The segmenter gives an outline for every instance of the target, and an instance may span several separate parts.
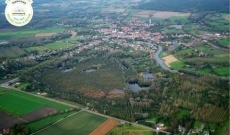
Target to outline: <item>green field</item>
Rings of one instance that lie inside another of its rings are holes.
[[[31,133],[35,132],[48,126],[58,121],[59,120],[64,118],[74,113],[77,113],[75,112],[67,112],[69,113],[57,114],[59,115],[50,116],[40,120],[27,124],[26,127],[28,127],[30,129]]]
[[[14,31],[6,32],[1,32],[0,34],[0,38],[3,39],[8,39],[12,37],[15,38],[30,37],[35,37],[36,34],[41,33],[49,33],[54,32],[59,33],[64,31],[65,29],[66,28],[59,27],[53,26],[55,27],[51,27],[42,29],[32,29],[34,28],[28,29],[19,29]]]
[[[49,50],[49,49],[42,46],[35,46],[37,47],[32,47],[24,48],[25,51],[29,52],[33,51],[37,51],[38,53],[42,53],[48,50]]]
[[[230,42],[229,39],[221,39],[220,41],[219,39],[220,44],[226,46],[230,46]]]
[[[183,68],[185,65],[182,61],[176,61],[172,63],[170,63],[171,68],[175,69],[176,70]]]
[[[58,41],[53,43],[47,44],[46,43],[45,47],[53,50],[57,50],[72,46],[73,46],[73,44],[66,42],[66,43],[62,41]]]
[[[197,121],[195,121],[194,126],[194,128],[200,128],[202,124],[201,122]]]
[[[178,118],[184,118],[182,117],[189,114],[189,111],[187,110],[183,110],[181,109],[179,113],[177,115]]]
[[[221,76],[229,76],[230,69],[228,68],[230,67],[224,67],[222,68],[218,68],[213,70],[217,73],[215,74],[217,74]]]
[[[114,128],[111,132],[110,135],[121,135],[126,134],[130,135],[134,134],[137,135],[135,134],[140,135],[153,135],[154,133],[152,131],[144,129],[131,125],[122,125],[124,126]]]
[[[197,72],[206,74],[210,74],[211,70],[209,67],[207,67],[200,69],[196,70]]]
[[[36,134],[37,135],[62,135],[67,133],[69,135],[76,135],[76,133],[80,135],[87,135],[89,134],[105,121],[106,121],[106,118],[96,115],[86,112],[81,112],[79,113],[67,118],[64,120],[42,131]]]
[[[8,92],[1,95],[0,96],[0,110],[11,114],[20,116],[31,112],[42,107],[47,105],[58,109],[61,110],[68,109],[69,107],[64,105],[49,101],[49,100],[44,99],[37,97],[24,93],[12,90],[9,90]],[[2,89],[1,87],[0,89]]]

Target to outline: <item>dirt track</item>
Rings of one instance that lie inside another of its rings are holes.
[[[170,64],[171,63],[179,60],[177,59],[172,55],[170,55],[162,58],[164,61],[165,65],[168,65],[166,66],[171,67]]]

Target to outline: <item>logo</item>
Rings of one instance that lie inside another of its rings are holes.
[[[8,22],[15,26],[19,26],[17,27],[23,26],[29,23],[31,20],[33,16],[33,9],[31,4],[34,2],[31,0],[6,0],[6,3],[7,5],[5,9],[5,16]]]

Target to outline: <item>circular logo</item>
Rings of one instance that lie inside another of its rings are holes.
[[[5,9],[5,16],[8,22],[15,26],[23,26],[29,23],[31,20],[33,16],[33,9],[31,3],[32,5],[32,1],[30,0],[8,0],[6,1],[7,5]]]

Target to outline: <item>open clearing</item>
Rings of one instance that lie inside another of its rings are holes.
[[[16,91],[10,90],[5,93],[1,95],[0,96],[0,110],[4,112],[18,116],[21,116],[32,112],[47,105],[53,108],[55,108],[59,110],[64,110],[69,108],[69,107],[64,105],[53,102],[37,97],[24,93]],[[0,89],[2,89],[1,87]]]
[[[57,33],[40,33],[35,35],[36,38],[49,37],[55,35]]]
[[[141,11],[138,11],[133,13],[133,16],[140,17],[153,17],[157,18],[166,19],[176,16],[181,17],[187,17],[191,14],[189,13],[176,12],[160,11],[152,11],[145,10]]]
[[[108,133],[116,126],[118,125],[116,124],[120,123],[116,120],[112,119],[109,119],[106,121],[92,132],[92,133],[89,134],[92,135],[104,135]]]
[[[79,113],[65,119],[66,120],[61,121],[46,129],[40,132],[36,133],[36,135],[52,135],[50,134],[57,135],[62,135],[68,133],[68,135],[76,135],[76,133],[80,135],[88,135],[100,125],[107,120],[106,119],[106,118],[96,115],[86,112],[83,111]]]
[[[167,56],[162,58],[163,59],[166,66],[171,67],[170,64],[171,63],[178,61],[178,59],[177,59],[172,55]]]

